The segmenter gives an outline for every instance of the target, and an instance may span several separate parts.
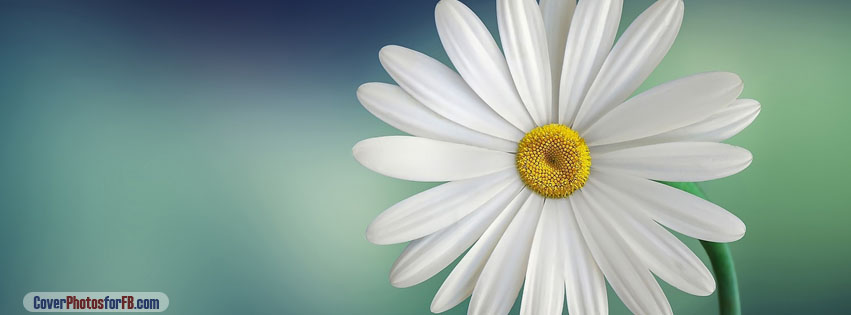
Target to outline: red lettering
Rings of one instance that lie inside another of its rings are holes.
[[[133,300],[134,300],[133,296],[122,296],[122,309],[134,309],[134,307]]]

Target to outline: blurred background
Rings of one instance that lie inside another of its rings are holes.
[[[170,297],[171,314],[428,314],[430,301],[449,270],[420,285],[403,290],[390,287],[388,270],[405,245],[377,246],[364,240],[368,223],[385,208],[432,185],[385,178],[358,165],[350,154],[352,145],[363,138],[400,133],[369,114],[355,99],[357,85],[372,81],[391,82],[378,63],[377,51],[387,43],[408,46],[447,62],[433,23],[434,0],[296,1],[226,3],[186,1],[0,1],[0,314],[23,313],[22,298],[29,291],[162,291]],[[851,4],[845,1],[739,0],[687,1],[684,25],[670,53],[641,89],[689,74],[722,69],[740,74],[746,84],[743,96],[761,101],[762,113],[752,126],[728,142],[748,148],[756,157],[751,167],[735,176],[702,184],[709,198],[741,217],[748,226],[747,236],[732,245],[738,269],[745,314],[843,314],[851,307],[847,292],[851,289],[848,179],[849,133],[848,77],[851,72]],[[666,292],[677,314],[717,314],[716,297],[693,297],[665,285]],[[492,30],[496,31],[495,0],[466,0]],[[651,0],[626,2],[621,31]],[[611,314],[629,314],[620,301],[610,292]],[[695,240],[686,240],[702,259],[706,257]],[[466,302],[448,313],[466,314]]]

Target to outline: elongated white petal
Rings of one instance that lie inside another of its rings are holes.
[[[470,145],[507,152],[516,151],[517,143],[481,133],[460,125],[445,118],[430,110],[412,97],[399,87],[391,84],[373,82],[361,85],[356,92],[359,100],[367,110],[381,120],[398,129],[415,136]]]
[[[450,181],[471,178],[488,174],[514,167],[515,158],[513,154],[465,145],[417,137],[403,136],[387,136],[362,140],[353,147],[353,153],[356,160],[369,169],[386,176],[413,181]]]
[[[554,122],[552,112],[552,80],[548,52],[546,31],[537,2],[533,0],[497,0],[497,13],[500,36],[506,59],[514,84],[520,97],[536,124],[540,126]]]
[[[587,242],[592,255],[608,281],[622,302],[635,314],[672,314],[672,310],[663,291],[647,267],[637,255],[636,251],[617,233],[613,233],[616,228],[603,213],[610,211],[597,202],[598,198],[606,198],[604,192],[595,195],[589,194],[591,186],[576,192],[569,199],[575,211],[580,228]]]
[[[475,286],[468,311],[470,315],[480,314],[489,315],[508,314],[514,302],[523,283],[531,246],[536,228],[543,208],[544,198],[533,193],[514,218],[490,256]]]
[[[683,4],[681,0],[659,0],[642,13],[627,29],[617,42],[605,61],[580,108],[574,123],[575,130],[584,130],[604,114],[624,101],[634,92],[656,67],[667,53],[674,41],[680,28],[683,16]]]
[[[468,7],[456,0],[441,0],[437,5],[435,11],[435,17],[438,33],[445,50],[457,70],[471,88],[490,106],[501,116],[523,131],[528,131],[535,127],[534,122],[527,111],[515,87],[508,67],[505,58],[490,33],[482,22]]]
[[[630,99],[606,114],[581,134],[589,145],[594,146],[620,142],[651,136],[695,123],[704,119],[731,103],[742,92],[742,81],[736,74],[724,72],[709,72],[694,75],[679,79],[657,86]]]
[[[753,122],[760,112],[760,103],[751,99],[738,99],[725,108],[715,113],[706,119],[697,123],[677,129],[652,137],[656,141],[664,142],[677,141],[699,141],[720,142],[728,139],[737,134]]]
[[[391,244],[409,241],[426,236],[447,227],[460,220],[492,198],[502,189],[513,181],[519,181],[515,170],[511,169],[486,176],[465,180],[446,183],[417,194],[398,203],[383,212],[372,221],[367,230],[367,239],[371,242],[377,244]]]
[[[612,46],[620,22],[623,0],[600,0],[596,1],[579,1],[572,20],[565,50],[561,74],[559,97],[559,107],[560,123],[570,126],[573,121],[580,106]]]
[[[568,199],[564,199],[547,200],[558,204],[559,240],[562,248],[564,281],[569,314],[604,315],[608,314],[607,294],[604,276],[594,260],[575,217],[574,210]]]
[[[647,213],[649,217],[675,231],[694,238],[716,242],[731,242],[739,239],[744,235],[746,228],[743,222],[739,218],[720,207],[710,202],[675,188],[649,180],[632,176],[600,171],[596,171],[593,176],[595,180],[600,181],[613,188],[625,198],[630,198],[635,209],[640,209]]]
[[[444,229],[416,240],[410,242],[391,269],[390,278],[391,284],[396,287],[409,287],[420,283],[430,278],[442,270],[458,257],[479,238],[497,217],[519,193],[523,186],[522,182],[514,181],[499,192],[493,198],[459,221]]]
[[[737,173],[749,166],[752,160],[752,155],[748,150],[738,147],[726,144],[710,142],[671,142],[630,148],[595,155],[592,168],[596,170],[604,170],[618,172],[655,180],[682,182],[688,182],[705,181],[729,176]]]
[[[561,199],[547,199],[544,204],[531,247],[525,281],[521,305],[520,314],[536,315],[541,314],[562,314],[565,296],[564,292],[565,288],[563,273],[563,261],[565,254],[561,252],[561,243],[559,239],[559,212],[564,211],[563,207],[559,207]]]
[[[458,263],[437,292],[431,305],[431,312],[440,313],[450,309],[460,303],[472,294],[475,285],[488,259],[507,228],[514,218],[521,206],[527,202],[532,191],[524,188],[518,195],[494,221]]]
[[[634,250],[636,254],[658,277],[675,287],[690,294],[704,296],[711,294],[715,288],[715,282],[710,272],[695,254],[684,244],[673,235],[651,219],[641,209],[635,209],[631,200],[614,191],[600,181],[595,181],[590,189],[595,192],[606,191],[605,198],[595,198],[607,211],[602,214],[614,225],[615,229]]]
[[[392,45],[383,47],[379,53],[381,63],[390,76],[409,94],[428,108],[440,115],[465,127],[490,135],[513,141],[519,141],[525,134],[503,119],[478,97],[459,75],[437,60],[416,51],[399,46]]]
[[[554,122],[558,122],[559,118],[558,109],[558,101],[559,83],[561,75],[565,52],[566,43],[569,30],[576,4],[576,0],[541,0],[539,6],[547,35],[548,57],[549,55],[552,83],[552,101],[553,105],[552,114]]]
[[[592,147],[592,151],[598,154],[626,148],[669,142],[695,141],[718,142],[726,140],[737,134],[754,121],[760,111],[760,103],[750,99],[737,99],[727,107],[713,114],[707,118],[699,122],[683,127],[656,135],[624,142]]]

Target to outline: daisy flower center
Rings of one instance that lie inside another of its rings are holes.
[[[535,128],[526,134],[519,143],[516,155],[516,167],[521,178],[526,185],[536,193],[549,198],[564,198],[584,186],[589,176],[591,161],[589,149],[584,140],[575,131],[564,125],[558,124],[550,124]]]

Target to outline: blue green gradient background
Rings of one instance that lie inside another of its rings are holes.
[[[171,298],[171,314],[289,313],[294,314],[427,314],[431,298],[448,272],[410,289],[393,289],[387,279],[390,267],[404,245],[376,246],[365,241],[364,229],[376,214],[398,201],[433,185],[384,178],[358,165],[351,156],[351,145],[364,138],[400,133],[370,115],[354,98],[357,85],[371,81],[391,82],[378,63],[377,52],[384,44],[402,44],[447,61],[433,25],[433,1],[378,0],[254,3],[118,1],[0,1],[0,314],[23,313],[22,298],[28,291],[163,291]],[[751,167],[736,176],[703,184],[709,198],[740,216],[749,225],[745,238],[731,245],[737,260],[745,314],[842,314],[851,308],[848,293],[851,288],[848,178],[849,134],[848,77],[851,72],[851,5],[844,1],[707,1],[687,0],[684,27],[668,56],[641,89],[698,71],[725,70],[739,73],[745,82],[744,96],[762,102],[762,114],[751,127],[728,142],[748,148],[756,157]],[[715,297],[693,297],[664,285],[677,314],[717,314]],[[495,5],[493,0],[466,1],[495,32]],[[625,6],[621,30],[651,2],[629,0]],[[611,314],[628,314],[619,300],[610,293]],[[704,259],[696,240],[685,240]],[[466,302],[448,313],[465,314]]]

